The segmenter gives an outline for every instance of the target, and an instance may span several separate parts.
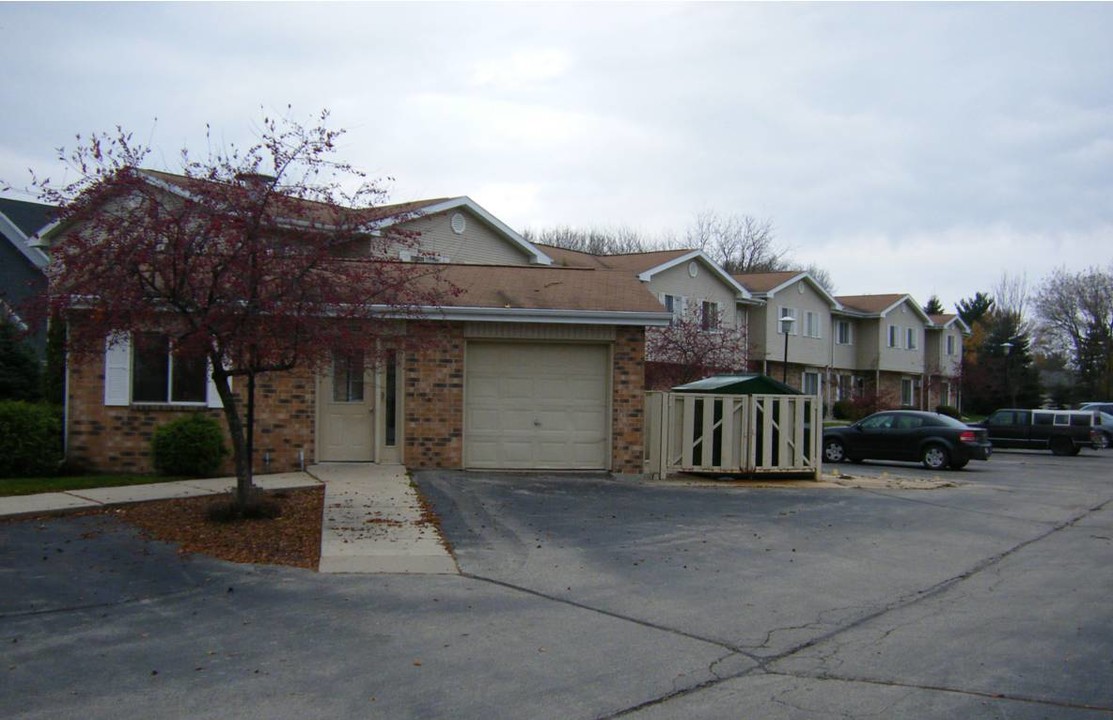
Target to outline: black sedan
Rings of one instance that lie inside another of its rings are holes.
[[[992,450],[986,430],[969,426],[948,416],[929,412],[893,410],[873,414],[849,426],[826,428],[823,434],[823,457],[826,462],[833,463],[871,459],[922,462],[927,469],[938,470],[945,468],[962,469],[970,459],[989,460]]]

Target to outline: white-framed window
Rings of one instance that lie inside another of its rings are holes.
[[[677,322],[683,318],[686,308],[686,298],[683,296],[679,296],[668,294],[663,294],[662,301],[667,311],[672,314],[672,322]]]
[[[203,404],[207,401],[207,359],[203,356],[189,356],[173,350],[169,336],[159,333],[138,333],[133,336],[133,360],[131,382],[131,400],[138,403]]]
[[[941,382],[940,395],[941,404],[950,406],[954,404],[952,401],[952,392],[951,383],[947,381]]]
[[[956,353],[956,344],[954,335],[948,334],[946,337],[946,356],[954,356]]]
[[[406,249],[398,251],[400,258],[403,262],[407,262],[431,264],[444,264],[449,262],[447,257],[432,251],[418,251]]]
[[[905,348],[909,350],[913,350],[917,349],[918,343],[918,334],[915,328],[910,327],[905,330],[906,339]]]
[[[816,371],[806,370],[803,374],[803,393],[810,395],[820,395],[820,374]]]
[[[914,406],[914,383],[912,378],[901,378],[901,402],[902,406],[909,407]]]
[[[841,374],[836,376],[836,400],[847,400],[852,399],[855,395],[855,389],[857,385],[856,379],[853,375],[847,374]]]
[[[852,345],[852,337],[851,322],[844,320],[840,320],[836,322],[836,344],[843,345]]]
[[[821,334],[820,317],[818,313],[811,311],[805,311],[804,318],[804,336],[811,338],[821,338]]]
[[[720,318],[718,303],[711,301],[703,301],[701,305],[701,330],[709,332],[713,332],[719,330]]]
[[[146,332],[142,333],[117,333],[106,339],[104,383],[104,405],[109,406],[125,406],[135,403],[221,407],[220,399],[212,382],[208,359],[203,355],[190,355],[174,350],[170,338],[163,333]]]
[[[887,348],[897,348],[898,346],[900,335],[898,326],[890,324],[888,327]]]
[[[799,333],[798,324],[799,326],[797,309],[793,307],[788,307],[780,306],[776,320],[778,334],[785,334],[784,329],[785,323],[780,322],[782,317],[790,317],[795,320],[788,324],[788,335],[796,335]]]

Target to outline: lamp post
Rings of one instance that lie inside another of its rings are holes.
[[[779,320],[781,326],[781,330],[784,335],[783,375],[782,383],[787,384],[788,354],[788,341],[792,326],[795,321],[795,317],[785,314]]]
[[[1015,395],[1012,390],[1010,374],[1011,356],[1011,351],[1014,346],[1013,343],[1007,341],[999,344],[1005,354],[1005,370],[1006,392],[1010,399],[1010,407],[1015,407],[1016,404]]]

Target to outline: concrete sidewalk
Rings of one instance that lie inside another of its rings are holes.
[[[319,571],[327,573],[458,573],[456,563],[444,545],[436,527],[423,519],[419,500],[404,467],[357,463],[312,465],[307,471],[254,476],[254,484],[265,491],[325,486],[325,508],[322,520],[322,544]],[[184,498],[225,493],[234,489],[236,479],[227,477],[115,487],[96,488],[0,498],[0,518],[36,515],[158,500]]]
[[[403,466],[356,463],[325,463],[310,467],[309,472],[325,484],[325,506],[322,527],[322,544],[319,571],[323,573],[397,573],[456,574],[458,570],[454,559],[445,547],[437,527],[424,519],[416,491]]]

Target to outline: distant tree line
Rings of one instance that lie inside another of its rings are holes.
[[[835,292],[829,272],[813,264],[802,265],[793,260],[789,248],[779,242],[772,221],[744,214],[723,214],[713,211],[704,211],[697,214],[681,236],[667,233],[657,236],[648,236],[628,227],[610,228],[582,228],[559,226],[538,230],[526,229],[522,235],[531,242],[597,255],[627,254],[686,248],[701,250],[730,274],[738,274],[797,270],[809,272],[828,292]]]
[[[1095,267],[1072,273],[1060,267],[1047,276],[1033,292],[1025,279],[1004,275],[992,292],[979,291],[957,303],[957,313],[973,332],[963,348],[963,401],[966,412],[985,413],[1004,406],[1036,407],[1041,405],[1070,406],[1089,400],[1107,400],[1113,396],[1113,264],[1105,269]]]

